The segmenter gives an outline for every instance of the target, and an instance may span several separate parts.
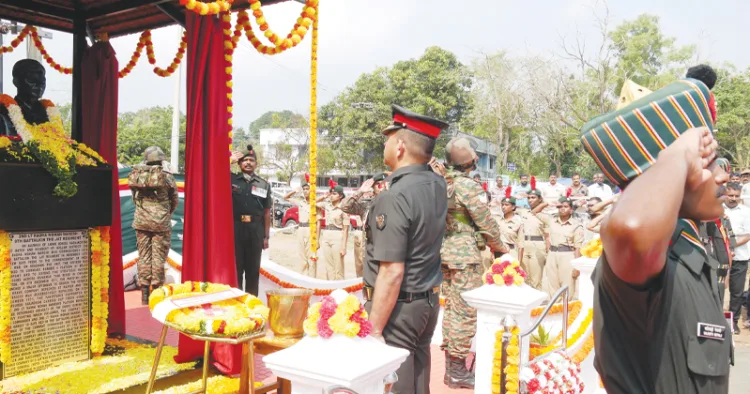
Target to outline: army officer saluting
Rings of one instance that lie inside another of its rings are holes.
[[[429,394],[430,374],[430,343],[437,324],[439,309],[438,291],[442,280],[440,250],[444,235],[447,210],[447,192],[445,179],[432,171],[429,165],[437,137],[449,124],[415,113],[393,105],[393,123],[382,132],[386,135],[384,162],[394,172],[385,180],[386,188],[373,201],[366,225],[366,258],[364,272],[366,307],[373,326],[373,336],[382,336],[387,344],[408,350],[410,354],[397,371],[398,381],[393,388],[395,394]]]

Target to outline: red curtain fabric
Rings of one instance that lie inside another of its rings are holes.
[[[103,158],[114,167],[112,171],[112,213],[110,259],[109,316],[109,333],[125,334],[125,310],[123,276],[121,219],[118,180],[117,157],[117,135],[118,89],[119,84],[118,73],[119,67],[114,48],[107,42],[99,42],[85,50],[81,66],[83,78],[82,98],[83,114],[82,128],[83,142],[100,153]]]
[[[187,114],[185,220],[183,243],[184,247],[182,281],[205,281],[236,286],[236,269],[235,265],[229,159],[229,145],[225,65],[222,30],[219,19],[215,17],[203,17],[187,12]],[[215,345],[213,351],[215,366],[225,374],[239,374],[241,363],[240,346]],[[202,356],[202,344],[180,335],[178,354],[174,359],[178,362],[185,362]]]

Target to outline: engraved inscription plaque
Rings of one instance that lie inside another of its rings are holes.
[[[24,232],[11,233],[11,362],[3,366],[4,378],[40,370],[66,362],[85,360],[89,358],[90,288],[90,256],[89,237],[87,229],[70,231]]]

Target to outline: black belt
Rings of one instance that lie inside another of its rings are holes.
[[[515,249],[516,247],[516,245],[514,244],[506,244],[509,249]]]
[[[530,241],[544,241],[544,237],[542,236],[525,236],[525,240]]]
[[[299,223],[299,225],[297,226],[302,227],[308,227],[311,225],[308,223]]]
[[[422,292],[410,292],[400,291],[398,297],[397,302],[404,302],[409,303],[413,301],[428,298],[432,294],[438,294],[440,290],[440,286],[436,286],[430,290]],[[363,295],[366,301],[371,301],[374,294],[374,288],[370,286],[363,286]]]
[[[550,251],[555,252],[574,252],[575,248],[565,245],[558,245],[556,246],[552,245],[554,246],[550,246]]]

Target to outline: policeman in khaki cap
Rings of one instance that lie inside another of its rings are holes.
[[[720,185],[727,181],[727,173],[716,164],[718,145],[713,136],[709,107],[710,91],[698,80],[686,79],[674,83],[620,110],[599,117],[584,125],[581,139],[585,148],[610,180],[624,189],[621,196],[601,225],[600,232],[604,250],[592,276],[595,291],[593,331],[596,351],[594,363],[608,394],[643,393],[728,394],[732,333],[723,313],[717,281],[717,262],[709,258],[700,240],[698,222],[718,219],[724,213],[719,191]]]
[[[471,341],[476,333],[476,310],[467,304],[460,293],[480,287],[482,283],[482,252],[488,243],[493,251],[507,253],[509,249],[502,243],[499,225],[492,216],[486,200],[486,194],[481,185],[469,178],[470,172],[476,168],[477,156],[474,149],[473,141],[465,137],[458,137],[450,141],[446,147],[446,162],[449,167],[445,176],[447,184],[448,212],[446,219],[446,229],[441,252],[444,281],[442,288],[446,302],[443,320],[443,342],[441,347],[446,353],[446,370],[443,382],[451,388],[474,388],[474,374],[466,369],[466,359],[470,351]]]
[[[386,187],[373,201],[366,224],[366,259],[364,269],[364,294],[369,318],[373,325],[373,336],[383,338],[387,344],[408,350],[410,354],[397,370],[398,380],[391,391],[397,394],[424,394],[430,392],[430,344],[439,316],[439,286],[442,281],[440,249],[444,233],[447,208],[445,180],[431,170],[429,164],[437,137],[449,125],[441,121],[414,113],[394,104],[393,109],[393,123],[382,131],[386,138],[384,150],[384,162],[393,172],[385,179]]]

